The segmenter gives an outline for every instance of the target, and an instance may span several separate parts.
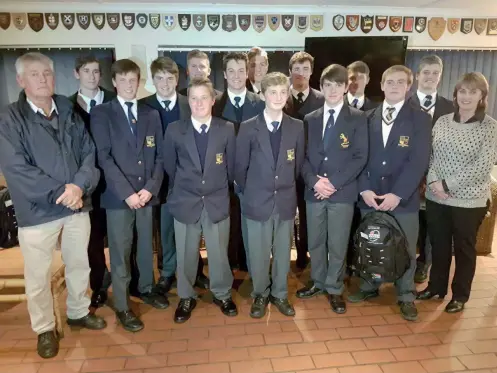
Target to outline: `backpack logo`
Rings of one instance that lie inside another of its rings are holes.
[[[379,230],[371,230],[368,235],[368,241],[371,242],[375,242],[381,238],[381,235]]]

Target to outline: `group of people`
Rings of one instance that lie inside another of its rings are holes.
[[[268,73],[269,60],[266,51],[255,46],[249,53],[227,53],[222,60],[227,89],[216,91],[209,79],[209,57],[196,49],[188,54],[189,85],[185,92],[177,92],[179,68],[170,57],[158,57],[150,67],[156,94],[137,100],[141,69],[130,59],[117,60],[110,69],[116,94],[99,87],[101,72],[98,60],[92,56],[79,57],[74,68],[81,89],[69,98],[54,94],[53,61],[39,53],[25,53],[16,62],[17,80],[22,90],[17,101],[0,113],[0,165],[8,184],[18,219],[20,245],[25,261],[26,292],[32,328],[38,335],[38,354],[45,359],[57,355],[58,345],[50,293],[50,264],[59,236],[66,270],[68,325],[102,330],[107,322],[92,311],[106,303],[110,283],[117,318],[125,330],[137,332],[145,326],[129,306],[130,293],[156,309],[169,307],[168,294],[176,282],[179,301],[174,316],[175,323],[187,322],[198,302],[195,287],[210,289],[214,302],[227,317],[239,314],[232,296],[233,266],[248,271],[253,286],[250,317],[263,318],[270,302],[285,316],[296,315],[288,296],[287,279],[296,211],[300,221],[296,238],[298,267],[305,267],[310,253],[312,282],[296,292],[300,299],[326,294],[333,312],[346,313],[344,280],[351,234],[361,216],[373,210],[388,212],[396,218],[407,239],[411,266],[395,284],[400,311],[405,320],[417,320],[415,300],[446,296],[453,249],[457,260],[448,312],[460,312],[469,297],[476,261],[475,243],[477,230],[485,215],[490,195],[490,172],[497,159],[497,122],[486,114],[488,83],[481,73],[464,74],[455,87],[452,102],[437,94],[443,67],[441,59],[433,54],[422,58],[416,73],[417,91],[408,96],[415,77],[407,66],[393,65],[382,74],[381,85],[385,98],[378,106],[363,95],[369,80],[369,67],[359,60],[346,67],[333,63],[320,74],[320,92],[309,86],[315,59],[304,51],[291,56],[288,76],[279,72]],[[160,278],[155,282],[153,263],[153,218],[160,220]],[[379,284],[361,281],[359,291],[349,294],[348,302],[359,302],[379,295]],[[198,245],[203,234],[207,251],[209,277],[205,276]],[[425,282],[432,262],[430,281],[425,289],[416,293],[415,282]],[[107,236],[110,256],[110,274],[103,253]],[[90,300],[87,294],[88,281],[93,292]],[[417,245],[421,254],[416,261]]]

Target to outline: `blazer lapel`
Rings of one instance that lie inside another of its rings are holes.
[[[313,114],[312,121],[307,124],[310,126],[309,131],[309,136],[313,136],[316,140],[315,144],[319,144],[319,152],[324,155],[323,133],[324,107],[321,107]]]
[[[383,146],[384,146],[383,140],[382,127],[382,105],[381,105],[376,109],[375,109],[372,115],[370,120],[371,126],[370,125],[371,130],[371,134],[370,134],[373,138]]]
[[[258,131],[257,137],[260,145],[263,152],[266,156],[270,165],[271,165],[273,169],[275,168],[274,163],[274,157],[272,151],[269,135],[269,131],[266,124],[265,119],[263,114],[260,114],[257,118],[257,124],[256,128]]]
[[[291,128],[286,126],[288,119],[284,116],[280,125],[282,133],[281,136],[281,140],[276,169],[278,170],[286,161],[290,160],[291,155],[295,161],[295,154],[296,148],[289,148],[291,143]]]
[[[128,119],[122,107],[116,97],[116,99],[112,103],[113,110],[115,114],[121,130],[124,134],[128,141],[130,145],[135,150],[137,146],[137,141],[134,135],[131,131],[130,125],[129,124]]]
[[[191,117],[191,113],[190,108],[188,103],[188,99],[178,94],[177,97],[177,105],[179,105],[180,117],[180,119],[185,120],[186,120]]]
[[[142,104],[138,104],[137,110],[138,114],[137,126],[137,144],[136,148],[138,153],[141,151],[144,145],[145,139],[147,133],[149,122],[148,113],[146,109],[144,108]],[[155,143],[155,138],[154,141]]]
[[[190,118],[184,122],[184,126],[185,124],[184,131],[185,145],[195,166],[196,166],[199,171],[203,170],[202,169],[194,135],[195,128],[194,128]]]

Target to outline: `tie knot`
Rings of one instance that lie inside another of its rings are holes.
[[[92,107],[96,106],[96,100],[92,99],[90,101],[90,108],[94,108]]]
[[[125,102],[125,103],[129,110],[130,109],[133,107],[134,103],[132,102]]]
[[[335,110],[334,109],[330,109],[329,112],[329,113],[332,117],[335,113]]]
[[[395,107],[388,107],[387,109],[387,113],[390,115],[392,115],[395,111],[396,110]]]
[[[355,106],[356,106],[358,102],[358,98],[354,98],[352,102],[352,105]]]
[[[278,128],[279,124],[279,122],[277,121],[272,121],[274,122],[271,122],[272,127],[273,125],[273,132],[276,132]]]
[[[303,92],[299,92],[297,95],[298,98],[301,99],[303,98],[304,94]]]
[[[432,100],[432,95],[428,95],[425,97],[426,101]]]
[[[207,125],[206,124],[202,124],[200,127],[202,132],[200,133],[205,134],[207,129]]]
[[[169,109],[169,106],[171,102],[170,100],[167,100],[163,101],[163,102],[165,106],[165,109]]]
[[[233,98],[235,99],[234,100],[236,104],[239,104],[241,100],[241,97],[237,96]]]

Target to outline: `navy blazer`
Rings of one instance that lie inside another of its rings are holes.
[[[284,109],[284,112],[288,115],[294,118],[302,120],[308,114],[318,109],[324,105],[324,95],[319,91],[311,88],[308,96],[299,110],[296,110],[296,107],[294,105],[293,96],[290,91],[290,94]]]
[[[418,189],[428,167],[431,149],[431,117],[421,110],[405,102],[393,124],[385,148],[383,144],[382,129],[382,105],[368,113],[369,141],[369,156],[367,164],[359,178],[359,193],[370,189],[378,195],[393,193],[401,198],[399,206],[395,209],[395,213],[418,212],[420,205],[420,195]],[[360,197],[359,208],[369,208]]]
[[[209,137],[204,170],[202,169],[194,135],[195,129],[190,119],[177,121],[169,125],[164,138],[164,167],[172,185],[168,197],[168,203],[170,211],[174,218],[183,224],[194,224],[199,220],[204,206],[207,211],[209,217],[214,224],[226,219],[229,215],[229,194],[228,183],[234,179],[235,148],[235,136],[233,124],[218,118],[213,117],[208,132]]]
[[[366,97],[365,97],[363,106],[359,109],[358,110],[365,112],[369,111],[376,108],[378,105],[378,103],[373,101]],[[351,105],[348,100],[348,96],[346,93],[344,96],[344,103],[349,106],[351,106]]]
[[[165,111],[157,99],[156,93],[154,94],[143,98],[139,100],[139,103],[145,104],[158,111],[161,117],[161,121],[164,134],[166,130],[166,124]],[[184,96],[180,94],[177,94],[177,98],[176,105],[179,105],[180,120],[185,120],[190,118],[191,114],[190,105],[189,107],[188,99]]]
[[[281,143],[277,162],[275,166],[269,133],[263,113],[258,116],[242,123],[237,139],[236,148],[236,158],[235,179],[243,195],[242,202],[242,212],[250,219],[260,221],[267,221],[276,207],[276,211],[282,220],[294,220],[297,202],[296,197],[296,180],[300,173],[305,154],[305,139],[303,123],[284,114],[280,125],[281,135]]]
[[[163,137],[159,113],[146,105],[138,103],[137,110],[137,139],[132,133],[129,126],[127,117],[117,98],[109,102],[92,108],[91,121],[91,127],[97,149],[97,158],[99,166],[103,171],[106,187],[101,197],[101,204],[104,209],[124,209],[129,208],[124,199],[143,189],[149,191],[154,196],[147,205],[156,205],[159,201],[158,196],[163,179],[162,151],[162,141]]]
[[[314,195],[314,186],[319,179],[317,175],[327,177],[337,190],[328,200],[329,202],[352,203],[356,202],[358,193],[357,178],[366,164],[368,155],[368,137],[367,118],[363,112],[344,104],[332,129],[332,138],[326,150],[323,145],[323,128],[324,106],[306,116],[304,121],[307,137],[307,148],[305,160],[302,169],[302,175],[306,184],[305,199],[311,202],[319,201]]]
[[[212,115],[216,117],[222,118],[235,124],[235,133],[238,133],[240,125],[237,121],[236,115],[233,105],[226,105],[229,101],[229,97],[226,89],[222,94],[217,96],[212,111]],[[265,103],[260,98],[257,94],[256,94],[247,90],[244,103],[242,106],[242,122],[252,118],[262,113],[265,107]]]
[[[441,116],[449,114],[454,113],[455,109],[453,102],[440,95],[437,93],[435,104],[435,108],[432,120],[432,128],[436,122]],[[408,102],[417,108],[421,108],[421,104],[418,96],[416,92],[408,99]]]

